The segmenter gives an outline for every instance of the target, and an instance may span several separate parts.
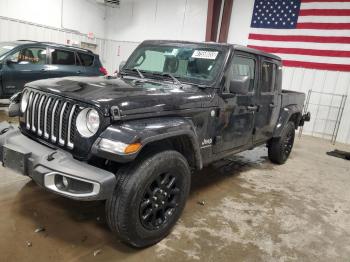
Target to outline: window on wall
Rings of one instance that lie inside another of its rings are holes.
[[[26,48],[21,50],[10,56],[10,60],[19,64],[38,64],[38,65],[42,64],[46,64],[46,48],[36,48],[32,47],[34,48]]]
[[[276,80],[276,75],[277,65],[273,63],[267,62],[263,62],[262,67],[261,86],[261,92],[263,93],[270,92],[274,92]]]
[[[57,49],[51,49],[51,56],[52,64],[57,65],[75,65],[75,53],[70,51],[63,50]]]
[[[248,76],[250,80],[249,88],[249,92],[253,91],[254,87],[255,71],[255,60],[251,58],[240,56],[235,56],[230,66],[226,75],[225,90],[225,92],[229,93],[230,81],[236,79],[240,79],[244,76]]]

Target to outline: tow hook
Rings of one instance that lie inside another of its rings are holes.
[[[302,118],[305,122],[309,122],[311,120],[311,116],[310,112],[308,112],[302,116]]]
[[[49,161],[50,162],[54,160],[55,159],[54,156],[57,152],[55,152],[51,153],[49,156],[48,154],[47,161]]]
[[[300,121],[299,127],[300,126],[304,126],[305,121],[306,122],[309,122],[311,120],[311,116],[310,112],[307,112],[307,113],[303,115]]]

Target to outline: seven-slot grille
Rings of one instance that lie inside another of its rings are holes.
[[[24,114],[25,128],[32,133],[34,133],[39,137],[53,144],[57,144],[64,147],[68,147],[70,150],[74,148],[75,122],[77,115],[80,110],[78,104],[70,101],[67,101],[61,97],[52,96],[50,94],[27,90],[24,92],[29,92],[28,104],[26,112]]]

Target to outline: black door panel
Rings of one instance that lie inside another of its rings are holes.
[[[260,85],[259,88],[259,109],[256,114],[255,125],[256,132],[253,140],[257,142],[267,140],[271,137],[278,119],[280,106],[280,99],[278,85],[280,70],[279,66],[271,61],[265,59],[261,61]]]
[[[222,93],[230,94],[230,84],[232,84],[231,80],[240,79],[243,77],[249,77],[249,88],[242,94],[233,94],[227,98],[223,95],[217,130],[213,152],[218,153],[225,151],[233,150],[252,143],[252,138],[254,126],[254,122],[255,114],[258,108],[256,104],[256,97],[255,93],[256,85],[256,74],[255,69],[257,66],[257,60],[255,56],[245,55],[237,55],[233,58],[230,66],[225,75],[225,85]]]

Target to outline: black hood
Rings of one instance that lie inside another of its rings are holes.
[[[108,116],[111,106],[118,106],[122,115],[140,114],[145,113],[180,110],[198,108],[202,107],[204,102],[210,100],[210,93],[204,89],[189,85],[178,86],[167,82],[160,82],[155,80],[143,81],[136,79],[108,79],[104,77],[68,77],[64,78],[58,78],[35,81],[28,84],[27,86],[46,92],[52,93],[99,107]]]

